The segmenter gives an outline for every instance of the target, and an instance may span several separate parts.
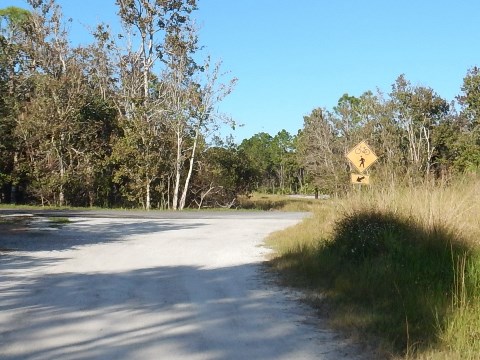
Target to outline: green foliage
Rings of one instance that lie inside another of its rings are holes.
[[[333,240],[317,252],[318,270],[321,274],[334,274],[325,282],[340,303],[356,307],[360,311],[367,314],[378,313],[383,315],[370,317],[366,330],[378,336],[382,336],[399,351],[406,351],[425,349],[435,345],[441,335],[439,331],[444,328],[449,319],[456,283],[456,260],[465,257],[470,265],[476,255],[448,229],[439,224],[433,229],[426,229],[411,219],[400,217],[396,214],[373,211],[360,214],[350,214],[340,220],[335,228]],[[479,283],[475,282],[469,286],[468,292],[476,291]]]
[[[299,136],[298,143],[297,161],[306,171],[315,187],[324,193],[331,194],[343,193],[348,183],[348,168],[344,157],[346,146],[345,142],[346,138],[341,136],[340,126],[337,119],[334,114],[324,109],[314,109],[310,115],[304,117],[304,127]]]
[[[296,157],[296,137],[289,134],[286,130],[282,130],[273,137],[266,133],[258,133],[248,139],[244,139],[238,148],[244,153],[248,160],[251,167],[255,173],[256,183],[255,189],[273,193],[296,193],[301,187],[301,183],[303,179],[299,179],[299,168]]]
[[[318,204],[318,200],[298,197],[298,198],[285,195],[276,195],[260,193],[254,193],[248,196],[243,196],[239,198],[239,208],[244,209],[268,211],[276,210],[277,211],[311,212]]]
[[[237,205],[237,200],[239,196],[249,194],[255,187],[255,172],[244,153],[235,146],[228,146],[226,147],[211,147],[205,150],[200,161],[201,166],[197,169],[192,187],[192,193],[191,200],[197,207],[229,207]]]
[[[243,140],[239,147],[245,154],[251,163],[253,167],[257,172],[260,181],[263,177],[268,177],[271,171],[272,161],[272,153],[271,144],[273,140],[272,136],[266,133],[262,132],[255,135],[248,139]]]
[[[39,202],[43,204],[100,205],[124,205],[149,207],[154,200],[157,206],[168,207],[173,198],[178,198],[178,192],[189,193],[189,176],[195,165],[195,149],[200,147],[205,135],[217,129],[215,105],[232,90],[234,81],[228,84],[217,84],[221,76],[219,63],[208,70],[209,60],[203,67],[197,64],[198,39],[189,15],[197,8],[194,0],[157,2],[118,1],[119,16],[132,33],[143,40],[137,51],[113,38],[107,25],[99,25],[94,32],[96,43],[71,49],[68,39],[68,28],[63,21],[59,5],[54,1],[28,2],[33,8],[31,12],[11,7],[0,11],[0,202],[16,202],[10,194],[18,193],[22,202]]]
[[[314,109],[310,115],[304,117],[304,126],[299,134],[297,154],[299,163],[307,172],[307,179],[322,191],[331,194],[343,194],[349,187],[349,173],[355,172],[344,156],[359,140],[365,140],[372,147],[379,159],[372,169],[376,175],[375,183],[389,183],[393,181],[407,184],[420,183],[426,179],[443,178],[476,168],[478,163],[478,135],[472,129],[475,102],[466,95],[461,97],[464,110],[459,114],[455,113],[454,103],[450,104],[432,89],[424,86],[414,86],[401,74],[392,86],[392,92],[386,97],[383,93],[374,94],[368,90],[358,98],[344,93],[331,113],[326,109]],[[472,71],[465,80],[464,92],[469,94],[470,98],[475,98],[477,94],[473,78],[476,73]]]
[[[71,222],[69,218],[63,217],[49,217],[48,220],[52,226],[59,226],[63,225],[68,224]]]
[[[28,21],[30,16],[30,12],[24,9],[17,7],[11,6],[0,10],[0,22],[1,18],[6,19],[9,23],[9,27],[19,27],[23,26]]]
[[[461,89],[462,93],[457,99],[463,108],[462,115],[467,119],[470,124],[470,127],[474,127],[480,125],[480,69],[476,66],[470,69],[469,69],[463,81],[463,84]]]

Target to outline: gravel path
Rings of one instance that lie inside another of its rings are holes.
[[[54,227],[45,219],[36,220],[29,228],[0,230],[0,248],[16,250],[0,252],[0,358],[7,359],[271,359],[364,359],[358,349],[316,319],[312,310],[299,302],[295,294],[276,286],[262,270],[262,263],[269,250],[260,245],[268,233],[297,223],[305,215],[278,213],[245,213],[239,216],[223,216],[151,219],[71,217],[71,223]]]

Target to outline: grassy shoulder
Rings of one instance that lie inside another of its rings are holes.
[[[217,211],[221,212],[228,211],[232,212],[240,210],[247,211],[270,211],[274,210],[283,211],[312,211],[318,203],[318,200],[311,198],[296,197],[287,195],[274,195],[268,194],[254,193],[249,196],[240,196],[237,198],[236,207],[229,208],[225,207],[211,207],[198,209],[197,207],[185,207],[182,211],[192,212],[203,211]],[[123,212],[124,211],[136,211],[140,212],[145,210],[141,208],[109,208],[91,207],[51,206],[29,205],[0,204],[0,209],[25,211],[32,210],[42,210],[49,211],[60,210],[83,211],[99,211],[103,210]],[[167,209],[151,209],[150,212],[169,212],[174,211]]]
[[[270,211],[274,210],[283,211],[301,211],[310,212],[317,208],[320,201],[309,197],[298,197],[286,195],[279,195],[256,193],[249,196],[242,196],[238,198],[238,206],[240,209]]]
[[[368,190],[354,194],[346,199],[319,202],[312,210],[315,215],[297,226],[271,235],[266,242],[277,251],[271,265],[283,274],[286,282],[321,294],[329,306],[332,325],[359,334],[368,341],[374,339],[383,351],[394,358],[431,359],[477,359],[480,352],[480,253],[478,241],[480,233],[478,195],[480,191],[480,182],[472,181],[440,188],[426,188]]]

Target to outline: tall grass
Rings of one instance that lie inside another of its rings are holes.
[[[314,216],[297,227],[273,234],[267,242],[277,250],[277,256],[272,263],[290,283],[311,289],[326,296],[333,308],[332,323],[337,326],[379,339],[382,347],[394,357],[426,359],[440,359],[449,358],[476,359],[480,357],[480,202],[480,182],[476,180],[466,180],[454,184],[432,187],[364,189],[341,200],[326,202],[316,208]]]
[[[313,199],[307,198],[298,198],[286,195],[279,195],[256,193],[254,193],[248,197],[242,196],[238,198],[238,205],[240,209],[270,211],[270,210],[291,211],[312,211],[313,208],[317,206],[318,202]]]

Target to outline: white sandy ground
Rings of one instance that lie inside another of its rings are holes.
[[[17,251],[0,253],[0,359],[239,359],[329,359],[369,359],[368,354],[361,354],[361,349],[330,329],[316,317],[314,311],[300,302],[294,293],[276,286],[261,266],[269,250],[261,246],[266,234],[296,224],[304,215],[279,213],[262,216],[258,214],[198,219],[154,219],[72,218],[70,223],[58,229],[39,224],[26,232],[0,233],[0,245]]]

